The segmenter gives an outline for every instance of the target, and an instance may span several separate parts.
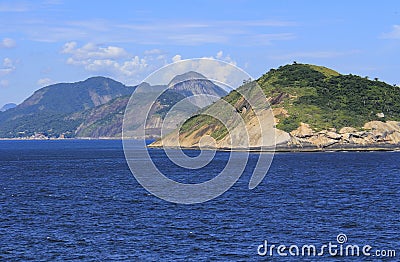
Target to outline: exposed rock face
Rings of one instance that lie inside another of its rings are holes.
[[[382,121],[372,121],[365,124],[364,127],[365,130],[369,130],[370,134],[378,141],[382,141],[387,142],[393,144],[399,143],[400,129],[400,122],[394,121],[380,122]]]
[[[352,127],[342,127],[338,133],[333,130],[323,130],[317,133],[312,130],[308,124],[301,123],[300,127],[290,133],[290,138],[287,142],[288,146],[296,146],[311,145],[320,148],[328,148],[333,145],[344,145],[365,146],[369,145],[374,146],[374,145],[378,146],[382,144],[396,145],[400,143],[400,122],[392,121],[385,122],[377,121],[366,122],[362,130],[359,131]]]
[[[275,142],[278,148],[288,149],[293,148],[301,148],[306,147],[320,149],[327,149],[335,147],[353,148],[364,147],[378,148],[381,146],[395,146],[400,144],[400,122],[392,121],[385,122],[373,121],[365,124],[362,131],[357,131],[355,128],[349,127],[342,128],[339,132],[335,132],[335,129],[325,130],[318,132],[313,131],[308,124],[302,123],[299,128],[289,133],[283,131],[275,128],[274,131],[268,131],[269,135],[275,132]],[[169,146],[194,147],[199,146],[199,142],[204,135],[210,135],[214,129],[210,127],[203,127],[189,136],[181,139],[178,134],[172,135],[167,137],[161,141],[154,142],[153,146]],[[258,135],[260,130],[254,128],[256,125],[250,121],[246,126],[251,139],[249,142],[251,148],[256,148],[262,145],[268,147],[273,146],[271,138],[267,138],[268,143],[262,142],[262,136]],[[228,138],[206,146],[221,148],[229,148],[230,142]],[[273,121],[269,121],[271,125]]]
[[[289,95],[285,93],[280,93],[280,94],[276,96],[269,99],[269,103],[272,105],[280,104],[285,98],[289,97]]]
[[[325,133],[326,137],[327,137],[334,140],[338,140],[342,138],[343,136],[340,134],[338,134],[332,131],[329,131]]]
[[[277,143],[287,143],[290,139],[289,133],[274,128],[274,122],[272,110],[262,110],[259,114],[259,118],[249,117],[254,112],[250,109],[245,110],[241,110],[242,116],[248,120],[244,127],[240,125],[232,125],[230,129],[230,134],[219,140],[211,139],[203,142],[203,146],[214,148],[233,148],[237,149],[267,147],[273,147]],[[179,146],[184,147],[199,147],[202,139],[207,136],[211,136],[217,127],[218,126],[212,125],[205,125],[190,134],[181,134],[176,130],[165,137],[161,140],[155,142],[151,145],[156,147],[160,146],[175,147]],[[260,125],[262,122],[262,128]]]
[[[319,147],[326,147],[330,146],[339,142],[338,140],[329,138],[326,134],[317,134],[317,135],[310,137],[308,141],[315,145]]]
[[[357,131],[358,130],[352,127],[344,127],[342,128],[341,128],[339,132],[340,134],[353,133]]]
[[[299,127],[297,129],[290,132],[290,135],[299,138],[304,138],[313,136],[313,131],[308,124],[302,123],[301,123]]]
[[[264,137],[260,135],[260,131],[253,119],[246,123],[246,128],[250,138],[249,144],[249,148],[266,147],[273,147],[274,141],[278,149],[289,150],[293,148],[327,149],[336,147],[341,148],[363,148],[367,147],[376,148],[383,146],[387,147],[392,145],[394,146],[400,144],[400,122],[392,121],[385,122],[373,121],[366,123],[361,131],[351,127],[344,127],[338,132],[333,128],[316,132],[307,124],[303,123],[295,130],[289,133],[283,131],[275,128],[271,129],[266,128],[268,136]],[[202,137],[209,135],[214,131],[214,127],[210,126],[204,126],[199,129],[188,136],[182,136],[175,132],[161,140],[156,142],[151,146],[162,146],[173,147],[177,146],[186,147],[198,147]],[[208,147],[225,148],[231,148],[230,139],[226,138],[219,141],[215,141],[211,144],[207,144]],[[266,112],[260,119],[263,124],[272,127],[274,124],[270,112]],[[275,141],[271,138],[271,134],[275,134]],[[235,135],[235,129],[232,134]]]

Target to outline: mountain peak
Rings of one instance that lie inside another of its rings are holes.
[[[197,72],[193,71],[189,71],[180,75],[176,75],[170,82],[168,85],[169,89],[171,89],[188,97],[195,95],[209,95],[217,97],[221,97],[226,95],[227,93],[225,90],[208,79],[203,75]]]
[[[170,87],[172,87],[177,84],[183,82],[190,80],[208,80],[205,76],[197,72],[193,71],[189,71],[183,74],[177,75],[172,79],[168,85]]]
[[[72,84],[81,84],[98,86],[107,84],[110,85],[121,85],[123,84],[111,78],[100,76],[92,76],[94,77],[90,77],[85,80],[74,83]]]

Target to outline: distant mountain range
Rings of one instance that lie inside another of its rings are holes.
[[[261,123],[256,119],[252,106],[235,90],[229,93],[200,74],[191,72],[176,76],[166,85],[153,86],[147,83],[142,83],[137,86],[126,86],[112,79],[103,77],[93,77],[81,82],[55,84],[40,89],[18,106],[8,105],[0,115],[0,138],[80,138],[121,137],[124,114],[126,110],[133,116],[124,122],[132,131],[146,129],[146,137],[160,138],[162,124],[168,134],[152,146],[177,146],[176,137],[180,116],[189,113],[194,115],[181,126],[179,136],[180,145],[186,147],[198,147],[200,139],[205,135],[209,135],[215,139],[215,144],[205,145],[210,147],[225,148],[234,147],[230,142],[227,128],[215,118],[195,114],[212,110],[223,116],[229,115],[219,102],[225,101],[232,105],[230,112],[238,112],[246,125],[251,141],[249,147],[256,148],[267,146],[263,141],[257,129],[258,123],[270,130],[274,130],[274,139],[282,150],[328,149],[367,148],[400,146],[400,90],[397,86],[355,75],[343,75],[329,68],[305,64],[295,63],[270,70],[254,82],[247,82],[236,89],[255,97],[253,88],[256,83],[260,86],[270,105],[271,114],[261,115]],[[207,99],[190,99],[191,105],[184,104],[176,110],[172,118],[164,121],[172,108],[181,100],[189,96],[207,94]],[[151,101],[152,94],[163,91],[156,101]],[[146,123],[141,122],[136,116],[147,116]],[[151,110],[147,112],[145,107],[151,103]],[[136,100],[130,99],[134,91]],[[237,133],[238,138],[245,138],[241,134]]]
[[[118,97],[129,95],[135,90],[135,87],[129,87],[111,79],[103,77],[94,77],[86,80],[74,83],[63,83],[47,86],[38,90],[34,94],[19,105],[0,114],[0,137],[12,138],[19,137],[29,137],[37,135],[48,137],[76,137],[76,130],[84,119],[73,116],[78,112],[83,112],[104,104]]]
[[[105,137],[121,137],[122,121],[125,109],[131,95],[139,86],[126,86],[112,79],[103,77],[93,77],[83,81],[72,83],[63,83],[51,85],[40,89],[22,103],[14,107],[8,105],[0,114],[0,138],[7,138],[59,138],[88,137],[92,138]],[[157,119],[164,117],[169,108],[184,97],[206,92],[211,95],[220,97],[228,93],[217,86],[200,74],[193,72],[177,76],[169,83],[167,91],[158,98],[154,112],[149,118],[153,118],[152,134],[155,136],[159,135],[160,123]],[[139,87],[144,93],[167,87],[165,86],[151,86],[146,83],[142,83]]]

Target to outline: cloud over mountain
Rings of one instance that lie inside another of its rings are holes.
[[[0,43],[0,48],[12,48],[16,46],[16,44],[15,40],[14,40],[10,38],[3,38]]]

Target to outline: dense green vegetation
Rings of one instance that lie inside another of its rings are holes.
[[[208,115],[204,115],[200,114],[194,116],[190,118],[181,126],[180,131],[182,133],[186,133],[187,137],[193,130],[197,130],[202,127],[206,126],[205,131],[211,131],[211,132],[210,136],[217,140],[219,140],[223,138],[228,132],[228,131],[224,125],[218,120]]]
[[[23,137],[29,137],[38,133],[48,137],[53,137],[58,138],[62,133],[66,138],[75,136],[74,132],[80,123],[79,120],[68,119],[67,115],[63,115],[46,113],[40,113],[42,114],[37,114],[33,117],[32,115],[23,116],[18,118],[1,123],[0,127],[0,137],[12,138]]]
[[[325,129],[333,127],[338,129],[345,126],[349,126],[360,128],[368,121],[377,120],[400,120],[400,88],[376,80],[372,81],[355,75],[342,75],[338,74],[321,67],[303,64],[285,65],[276,70],[272,70],[260,78],[258,82],[266,94],[271,96],[281,93],[288,93],[290,98],[275,106],[276,107],[283,107],[288,111],[289,117],[286,118],[282,117],[280,122],[277,127],[283,130],[288,131],[296,129],[301,122],[310,124],[314,129],[319,130]],[[380,119],[377,115],[378,113],[382,113],[386,116]]]
[[[393,120],[400,121],[400,88],[377,80],[371,80],[367,78],[353,75],[342,75],[331,69],[319,66],[295,63],[294,64],[282,66],[277,69],[272,69],[257,80],[266,96],[273,99],[280,96],[285,98],[271,105],[274,108],[285,108],[289,114],[276,116],[279,120],[277,128],[289,132],[297,128],[301,122],[308,124],[317,131],[330,128],[339,129],[346,126],[361,128],[367,121],[378,120],[382,121]],[[227,134],[221,130],[225,128],[215,119],[205,118],[200,115],[189,120],[182,126],[181,130],[190,133],[201,127],[205,124],[214,126],[213,138],[224,138],[219,134]],[[242,96],[237,92],[233,91],[223,99],[234,106]],[[251,84],[247,83],[239,88],[242,89],[251,88]],[[378,117],[377,113],[383,113],[384,117]]]

